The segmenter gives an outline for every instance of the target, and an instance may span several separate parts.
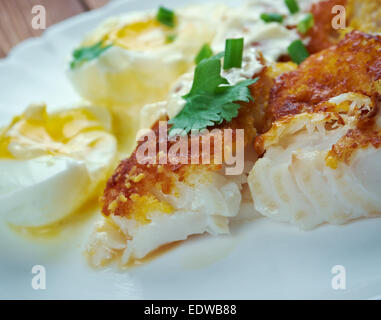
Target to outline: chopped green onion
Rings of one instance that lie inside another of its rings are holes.
[[[174,11],[171,10],[164,7],[160,7],[157,14],[156,19],[163,24],[169,27],[173,28],[175,25],[175,15]]]
[[[295,13],[299,12],[299,6],[296,0],[285,0],[285,3],[289,10],[291,14],[295,14]]]
[[[298,64],[302,63],[305,59],[309,57],[309,53],[301,40],[296,40],[290,44],[288,48],[288,52],[290,56],[292,61]]]
[[[240,68],[242,64],[243,48],[244,43],[244,39],[243,38],[239,38],[237,39],[226,39],[225,45],[224,62],[223,68],[226,70],[232,68]]]
[[[213,55],[213,52],[209,45],[210,44],[204,44],[197,55],[195,59],[195,63],[198,64],[203,60],[209,58]]]
[[[283,22],[283,16],[279,14],[275,13],[262,13],[260,17],[263,21],[267,23],[274,22],[279,22],[279,23]]]
[[[298,23],[297,28],[300,33],[303,34],[307,33],[313,26],[314,24],[314,16],[310,13],[309,13]]]
[[[167,43],[171,43],[175,40],[177,36],[175,34],[171,34],[166,36],[166,41]]]

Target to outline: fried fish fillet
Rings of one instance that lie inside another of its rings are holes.
[[[347,0],[346,10],[349,23],[347,28],[343,31],[346,33],[353,30],[358,30],[367,33],[381,33],[381,0]]]
[[[229,165],[224,153],[222,159],[216,159],[216,148],[222,149],[223,153],[230,145],[225,143],[227,138],[224,130],[222,136],[215,138],[211,127],[209,133],[201,135],[200,139],[210,138],[212,148],[204,150],[201,145],[197,156],[191,151],[192,137],[188,136],[183,137],[188,142],[182,158],[184,162],[174,164],[175,160],[160,164],[160,158],[164,155],[160,151],[160,143],[166,143],[165,155],[171,156],[171,148],[180,140],[172,141],[160,133],[159,121],[152,127],[155,138],[155,152],[149,156],[143,164],[138,158],[138,152],[146,140],[141,141],[131,156],[121,162],[108,182],[101,200],[104,218],[98,225],[90,240],[87,252],[92,265],[99,266],[116,257],[122,265],[142,258],[155,249],[165,244],[185,239],[192,234],[201,234],[206,232],[214,235],[228,233],[230,219],[238,215],[244,203],[251,200],[247,184],[247,176],[257,156],[252,152],[252,145],[257,132],[265,132],[269,126],[266,114],[268,99],[275,75],[294,68],[294,64],[279,64],[272,67],[264,67],[256,76],[260,79],[249,88],[255,100],[242,104],[237,117],[230,122],[224,122],[213,129],[230,129],[233,144],[230,151],[234,155],[238,149],[250,148],[252,156],[245,152],[244,172],[238,175],[227,175],[225,169]],[[244,134],[238,137],[240,129],[244,129]],[[210,165],[204,162],[210,156]]]
[[[322,102],[346,92],[356,92],[364,94],[368,96],[373,96],[381,93],[381,35],[371,35],[356,31],[347,34],[344,40],[335,45],[312,56],[301,64],[297,70],[284,74],[277,78],[271,92],[269,104],[269,109],[272,119],[277,120],[287,115],[296,114],[307,111],[310,112]]]
[[[381,33],[381,0],[326,0],[313,3],[311,7],[311,12],[314,17],[314,25],[305,36],[310,39],[307,46],[308,50],[311,54],[316,53],[328,48],[333,45],[338,43],[346,34],[354,30],[361,31],[367,33]],[[337,26],[333,26],[336,22]]]
[[[152,160],[153,164],[146,163],[142,164],[138,157],[138,151],[143,142],[139,143],[134,153],[127,159],[122,161],[108,182],[102,198],[102,211],[106,217],[106,224],[101,224],[90,243],[89,251],[93,265],[100,265],[108,258],[102,248],[107,247],[106,252],[113,252],[114,256],[121,253],[121,265],[145,257],[148,253],[164,244],[186,239],[189,235],[207,232],[214,235],[228,233],[229,218],[236,216],[239,212],[242,198],[241,194],[242,184],[246,182],[247,175],[233,176],[225,176],[223,163],[214,160],[213,148],[217,145],[216,140],[212,140],[211,150],[205,153],[201,150],[198,159],[192,158],[190,151],[190,137],[178,137],[189,141],[187,152],[183,155],[187,163],[174,164],[169,159],[167,164],[160,164],[161,152],[155,152]],[[157,142],[155,150],[159,150],[160,136],[159,122],[152,128]],[[191,164],[192,160],[198,160],[205,156],[210,156],[210,164]],[[124,237],[118,242],[116,247],[110,238],[115,238],[116,231]],[[168,158],[175,142],[166,141]],[[110,223],[114,228],[114,232],[110,232]],[[109,228],[107,232],[103,231],[105,227]]]
[[[357,93],[345,93],[326,102],[328,111],[306,112],[286,117],[275,122],[270,130],[260,137],[262,148],[267,152],[256,162],[248,180],[256,210],[272,219],[293,224],[302,229],[311,229],[323,223],[341,224],[360,217],[375,217],[381,215],[381,202],[379,188],[381,181],[380,163],[381,159],[381,113],[377,105],[368,96]]]
[[[269,108],[275,120],[270,130],[256,139],[255,147],[258,153],[264,155],[254,165],[248,180],[256,210],[266,216],[276,220],[291,223],[303,229],[310,229],[324,223],[341,224],[357,218],[379,216],[381,212],[379,189],[381,182],[381,172],[380,168],[381,150],[381,35],[370,35],[354,31],[338,44],[310,57],[294,71],[284,74],[277,78],[276,84],[271,93]]]
[[[310,31],[305,35],[310,39],[307,47],[308,51],[312,54],[328,48],[334,44],[338,42],[341,34],[340,30],[333,28],[332,23],[334,16],[332,12],[335,6],[341,6],[345,7],[347,4],[347,0],[328,0],[324,1],[319,1],[313,4],[311,8],[311,12],[314,17],[314,24]]]

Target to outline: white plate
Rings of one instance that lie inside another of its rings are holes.
[[[92,226],[90,222],[72,234],[59,237],[50,241],[33,240],[17,235],[4,226],[0,225],[0,298],[57,299],[86,299],[99,298],[122,299],[240,299],[267,298],[371,298],[381,295],[381,219],[362,220],[343,226],[322,226],[313,231],[303,232],[289,225],[272,222],[264,217],[247,223],[233,226],[231,235],[222,237],[200,236],[192,239],[150,262],[130,270],[118,271],[111,268],[98,271],[89,268],[82,254],[83,246]],[[134,10],[155,8],[164,1],[140,1],[115,1],[104,8],[80,15],[52,27],[39,39],[27,40],[13,50],[5,60],[0,60],[0,125],[8,122],[11,116],[23,110],[29,102],[46,101],[52,108],[76,102],[78,98],[66,78],[64,71],[70,52],[83,36],[106,17]],[[46,290],[34,290],[31,285],[33,275],[31,271],[34,265],[43,265],[46,270]],[[343,265],[346,271],[346,290],[333,290],[331,282],[334,275],[330,272],[335,265]],[[165,6],[174,7],[195,1],[165,1]]]

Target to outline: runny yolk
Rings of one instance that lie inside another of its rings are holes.
[[[147,20],[135,22],[124,26],[110,33],[106,36],[104,40],[109,40],[115,45],[122,47],[126,49],[143,50],[156,48],[166,44],[168,35],[170,34],[171,29],[168,27],[159,23],[156,19],[147,19]]]
[[[12,121],[9,126],[4,129],[0,133],[0,158],[14,158],[14,155],[10,152],[9,145],[15,143],[25,147],[32,146],[39,146],[39,148],[45,150],[45,154],[57,154],[61,153],[62,146],[68,142],[78,134],[91,130],[104,130],[97,119],[87,109],[76,109],[64,111],[49,115],[47,114],[45,105],[28,109],[24,114],[15,117]]]

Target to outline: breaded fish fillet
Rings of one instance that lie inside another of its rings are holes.
[[[187,148],[183,154],[184,163],[173,164],[172,160],[165,164],[160,164],[159,158],[164,155],[159,151],[161,142],[167,143],[164,151],[170,158],[170,151],[176,142],[160,135],[160,125],[158,121],[152,128],[155,138],[155,153],[147,156],[145,163],[138,162],[138,152],[146,140],[139,142],[135,152],[127,159],[122,161],[108,182],[101,200],[104,219],[93,234],[88,247],[88,255],[92,264],[98,266],[118,256],[122,265],[145,256],[162,245],[184,239],[193,234],[200,234],[207,232],[214,235],[227,233],[229,229],[229,220],[238,215],[243,202],[250,198],[247,183],[247,176],[257,156],[253,153],[245,155],[244,172],[238,175],[227,175],[225,171],[228,162],[225,156],[217,160],[214,150],[222,148],[223,152],[227,148],[225,132],[220,136],[222,143],[220,148],[219,139],[214,139],[212,128],[209,128],[209,134],[202,134],[200,139],[210,137],[212,148],[204,150],[201,145],[197,156],[191,150],[192,138],[188,136],[182,137],[188,141]],[[213,129],[231,129],[233,143],[230,150],[234,155],[238,149],[248,148],[252,150],[253,141],[257,133],[265,131],[269,126],[266,115],[268,99],[275,75],[295,67],[292,63],[284,65],[275,65],[271,68],[265,67],[255,75],[259,80],[249,87],[254,100],[247,103],[242,103],[237,117],[230,122],[225,121]],[[245,129],[240,139],[236,139],[239,129]],[[210,157],[210,165],[200,161]]]
[[[346,6],[348,1],[349,0],[326,0],[324,1],[319,1],[313,4],[311,8],[311,12],[314,17],[314,24],[310,31],[305,35],[310,39],[307,47],[308,51],[312,54],[328,48],[334,44],[338,42],[341,34],[340,30],[334,29],[332,26],[332,21],[334,17],[332,13],[334,6]]]
[[[103,207],[102,211],[107,218],[108,222],[114,224],[122,233],[124,237],[122,242],[117,244],[123,247],[123,255],[120,263],[125,264],[132,260],[144,258],[148,253],[164,244],[185,239],[190,235],[207,232],[214,235],[228,233],[229,218],[237,215],[240,209],[242,184],[246,182],[247,175],[233,176],[225,176],[223,164],[215,163],[213,156],[213,148],[216,144],[213,139],[212,150],[206,154],[200,150],[200,160],[204,155],[211,156],[211,164],[191,164],[192,158],[189,150],[184,156],[190,164],[155,164],[139,164],[137,153],[142,141],[138,146],[135,152],[127,159],[122,161],[108,182],[102,200]],[[93,264],[99,265],[98,258],[100,248],[111,243],[104,239],[95,239],[91,244],[90,252]],[[158,123],[153,127],[157,140],[157,150],[159,150],[159,127]],[[161,156],[159,152],[154,154],[153,158],[158,163]],[[168,141],[168,152],[175,143]],[[103,225],[95,235],[100,236]],[[118,250],[112,246],[107,250]],[[191,143],[189,137],[185,137],[189,142],[189,148]],[[112,237],[109,231],[106,237]],[[103,254],[101,261],[106,260]]]
[[[358,31],[354,31],[345,36],[344,40],[337,44],[312,56],[301,64],[297,70],[282,75],[276,79],[275,84],[271,92],[269,107],[273,119],[277,120],[287,115],[300,113],[306,111],[313,111],[318,104],[346,92],[356,92],[371,96],[381,93],[381,36],[365,34]]]
[[[381,214],[380,184],[381,180],[381,114],[378,107],[369,97],[356,93],[346,93],[327,101],[327,110],[310,113],[305,112],[278,120],[273,124],[272,129],[259,138],[261,146],[265,152],[264,156],[256,162],[248,180],[256,210],[266,216],[276,220],[291,223],[303,229],[309,229],[326,222],[334,224],[342,224],[359,217],[374,217]]]
[[[357,30],[368,33],[381,33],[381,0],[347,0],[347,5],[346,5],[348,21],[349,21],[348,28],[344,32],[352,31],[353,30]]]
[[[381,214],[380,190],[381,176],[381,35],[369,35],[356,31],[349,34],[340,43],[309,58],[294,71],[284,74],[277,78],[276,84],[271,93],[270,106],[274,120],[270,130],[256,139],[256,151],[264,156],[256,162],[248,180],[256,210],[273,219],[294,224],[303,229],[309,229],[326,222],[336,224],[341,224],[360,217],[375,217]]]
[[[308,50],[311,54],[316,53],[328,48],[333,45],[338,43],[346,34],[354,30],[361,31],[367,33],[381,33],[381,0],[324,0],[313,3],[310,10],[314,17],[314,25],[305,36],[310,39],[307,46]],[[338,24],[335,28],[334,23],[344,23],[342,30]]]

